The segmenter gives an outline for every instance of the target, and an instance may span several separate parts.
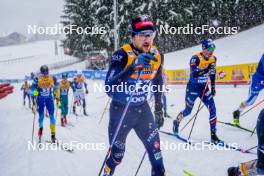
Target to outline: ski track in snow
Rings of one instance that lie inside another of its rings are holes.
[[[22,107],[22,93],[19,91],[20,85],[16,85],[15,89],[15,93],[2,101],[0,120],[0,135],[1,139],[0,144],[1,149],[0,156],[2,163],[0,166],[0,173],[4,175],[39,175],[97,175],[106,152],[107,151],[79,151],[75,149],[73,154],[63,151],[27,151],[28,143],[31,139],[31,135],[33,115],[29,110]],[[181,169],[185,169],[196,175],[206,176],[213,175],[226,175],[226,169],[232,165],[236,165],[241,162],[256,158],[256,155],[246,154],[234,151],[210,151],[207,149],[203,151],[186,151],[182,149],[181,151],[169,150],[163,150],[164,163],[167,171],[167,175],[184,175]],[[98,123],[104,108],[108,99],[106,96],[99,101],[95,99],[104,93],[95,93],[91,92],[87,97],[88,102],[87,109],[87,113],[92,115],[86,117],[80,116],[76,117],[71,114],[68,121],[75,126],[70,129],[57,126],[57,136],[62,142],[77,141],[84,143],[91,142],[105,143],[108,148],[107,125],[108,127],[108,111],[105,115],[101,123]],[[216,99],[217,113],[219,120],[232,122],[232,112],[246,96],[248,91],[248,86],[242,86],[235,88],[228,86],[218,86]],[[126,153],[123,161],[116,171],[116,175],[124,175],[128,176],[133,175],[137,167],[144,152],[144,147],[136,136],[133,130],[128,137],[126,147]],[[242,148],[247,149],[257,144],[256,134],[250,137],[250,133],[231,127],[220,124],[218,124],[218,134],[221,139],[228,143],[235,142]],[[210,138],[208,118],[209,114],[205,108],[199,114],[193,131],[191,139],[196,140],[209,140]],[[175,117],[184,107],[185,86],[173,86],[173,91],[167,96],[168,100],[168,105],[173,104],[176,106],[169,108],[169,114]],[[259,107],[248,113],[241,121],[242,126],[252,129],[255,127],[257,116],[262,107]],[[138,175],[150,175],[150,166],[147,158],[146,158]],[[177,144],[182,142],[164,134],[159,134],[163,143],[167,142]],[[50,140],[49,119],[45,117],[44,130],[44,138]],[[172,119],[166,119],[165,124],[162,130],[167,131],[171,131],[172,123]],[[180,134],[187,138],[190,130],[191,124]],[[88,80],[90,90],[93,83],[104,83],[101,81],[94,81]],[[193,115],[196,111],[199,101],[198,99],[191,115]],[[261,93],[257,101],[261,100],[264,96]],[[36,120],[35,138],[36,140],[37,126],[37,117]],[[186,118],[181,124],[182,127],[189,118]],[[59,117],[57,117],[57,123],[59,123]]]

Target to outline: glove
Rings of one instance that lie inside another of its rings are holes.
[[[215,86],[211,86],[211,93],[214,97],[216,94]]]
[[[162,127],[164,123],[164,119],[162,110],[158,111],[155,110],[154,114],[155,118],[155,121],[159,129],[161,128],[159,127]]]
[[[132,65],[134,69],[138,69],[149,68],[150,66],[150,64],[149,64],[151,60],[152,60],[156,62],[157,60],[154,56],[148,53],[143,53],[137,56],[137,57],[132,64]]]
[[[86,88],[86,92],[84,93],[88,94],[89,92]]]
[[[1,99],[12,93],[13,93],[13,91],[14,87],[8,83],[3,83],[5,84],[0,84],[0,99]]]

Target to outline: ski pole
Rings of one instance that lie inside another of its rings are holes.
[[[198,106],[198,108],[194,118],[194,122],[193,122],[191,130],[189,134],[188,139],[189,140],[191,136],[191,134],[193,130],[194,125],[198,115],[201,104],[205,93],[209,82],[208,80],[203,91],[202,98],[201,96],[200,102]]]
[[[244,153],[250,152],[249,151],[254,149],[258,147],[259,146],[256,146],[252,147],[248,149],[247,148],[244,152],[243,150]]]
[[[240,115],[240,118],[246,114],[250,111],[258,106],[264,102],[264,99],[262,100],[254,105],[254,106],[249,109]]]
[[[108,105],[110,101],[110,98],[109,98],[103,112],[100,119],[99,124],[100,124],[102,120],[107,109]]]
[[[252,130],[251,137],[252,137],[256,130],[256,125],[253,131]]]
[[[124,109],[119,122],[116,130],[114,134],[111,142],[106,155],[103,162],[100,170],[98,175],[101,176],[101,174],[102,172],[107,159],[111,153],[113,145],[115,141],[120,129],[126,114],[129,106],[134,95],[136,91],[136,86],[135,88],[135,89],[131,94],[127,103]],[[138,77],[136,81],[136,85],[139,81],[142,74],[142,72],[140,69]]]
[[[191,118],[180,131],[182,132],[188,125],[195,117],[195,115],[192,117]],[[199,112],[202,108],[203,109],[204,106],[206,106],[203,104],[198,110]]]
[[[139,169],[140,169],[146,155],[147,151],[145,151],[139,165],[134,176],[138,176],[137,175],[139,171]]]
[[[32,137],[31,141],[33,142],[34,135],[35,123],[36,110],[35,107],[37,105],[33,105],[34,111],[33,109],[34,113],[33,121],[32,132]]]

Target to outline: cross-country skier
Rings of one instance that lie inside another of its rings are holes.
[[[127,136],[132,129],[134,129],[137,135],[144,145],[147,151],[152,168],[151,175],[154,176],[165,176],[165,171],[160,146],[159,132],[158,127],[163,126],[164,118],[163,120],[162,104],[161,99],[162,93],[157,90],[157,86],[162,86],[162,66],[163,62],[159,52],[155,46],[153,46],[153,41],[156,33],[154,23],[148,15],[142,15],[132,18],[132,42],[124,45],[119,50],[115,51],[111,59],[111,63],[105,82],[106,87],[110,87],[112,89],[106,93],[113,99],[110,106],[110,117],[108,130],[109,138],[109,142],[111,143],[127,103],[133,91],[131,87],[136,85],[136,81],[138,78],[140,70],[143,72],[140,78],[140,84],[137,84],[139,86],[128,107],[123,122],[114,142],[109,156],[104,167],[104,176],[113,176],[116,166],[121,163],[123,157],[125,152],[125,144]],[[148,93],[150,93],[147,88],[143,89],[144,86],[148,86],[152,81],[155,99],[155,118],[157,123],[155,123],[153,115],[147,101]],[[120,91],[114,88],[119,85],[123,86],[124,89]]]
[[[252,160],[244,163],[239,164],[239,166],[237,167],[230,167],[228,170],[228,176],[251,176],[264,175],[264,127],[264,108],[260,113],[258,117],[257,124],[257,131],[258,141],[257,158],[256,160]]]
[[[22,84],[21,89],[23,92],[23,103],[24,107],[26,103],[26,98],[28,98],[29,109],[30,107],[31,109],[31,105],[30,90],[30,85],[27,80],[25,80],[23,86]]]
[[[251,83],[248,97],[246,101],[242,102],[237,110],[233,112],[233,120],[235,125],[239,126],[239,118],[241,113],[245,108],[250,106],[254,103],[258,96],[260,91],[264,88],[264,54],[263,54],[258,64],[256,71],[252,77],[251,79]]]
[[[37,93],[37,97],[36,99],[38,107],[39,119],[39,128],[38,132],[39,142],[41,142],[41,138],[43,133],[44,110],[45,106],[47,108],[49,115],[50,120],[51,140],[54,144],[56,141],[56,122],[54,116],[54,110],[53,93],[53,89],[57,89],[58,88],[58,84],[56,78],[49,74],[49,71],[48,66],[44,65],[40,67],[40,75],[35,78],[32,84],[31,89],[31,93],[36,95],[36,91]]]
[[[211,141],[214,143],[220,142],[216,134],[216,123],[217,119],[216,114],[216,109],[213,97],[216,93],[215,89],[216,61],[217,60],[213,53],[215,49],[215,45],[211,39],[206,39],[202,41],[202,51],[196,54],[191,58],[190,63],[190,78],[188,84],[187,84],[185,100],[186,105],[184,110],[178,114],[177,118],[173,122],[173,132],[178,133],[179,125],[182,119],[190,114],[193,108],[196,99],[199,97],[209,110],[210,116],[209,118],[211,134]],[[208,80],[210,76],[211,84],[211,92],[209,89],[208,84]]]
[[[86,110],[86,105],[85,94],[88,94],[88,90],[86,80],[85,82],[85,78],[81,70],[78,70],[76,76],[75,76],[73,81],[71,85],[72,88],[74,93],[74,100],[73,109],[73,113],[76,114],[76,105],[78,105],[82,104],[83,108],[83,113],[85,116],[87,115]]]
[[[67,124],[68,105],[68,94],[70,86],[70,81],[67,80],[68,75],[65,73],[62,74],[62,79],[59,84],[59,93],[61,109],[61,126],[65,126],[65,124]]]

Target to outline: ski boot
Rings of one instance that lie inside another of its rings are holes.
[[[239,120],[240,114],[240,112],[241,111],[237,110],[233,112],[233,122],[235,126],[240,126]]]
[[[84,109],[83,112],[84,116],[88,116],[87,112],[86,114],[86,109]]]
[[[42,136],[43,132],[43,127],[41,128],[39,128],[38,133],[38,140],[40,141],[38,141],[40,144]]]
[[[166,113],[168,112],[164,112],[164,117],[169,118],[171,118],[171,116]]]
[[[61,118],[61,126],[64,127],[65,126],[64,119],[65,118]]]
[[[76,108],[77,107],[73,106],[73,114],[76,115]]]
[[[217,137],[216,132],[216,130],[211,130],[211,142],[214,144],[218,144],[218,143],[222,141]]]
[[[173,121],[173,132],[177,134],[178,134],[179,130],[179,126],[181,121],[183,118],[183,114],[184,113],[180,112],[177,117],[176,120]]]
[[[65,124],[67,124],[67,119],[66,115],[64,115],[64,119],[63,119]]]
[[[55,133],[51,133],[51,141],[52,143],[56,143],[57,140],[55,136]]]
[[[228,171],[228,176],[239,176],[239,168],[237,167],[232,167],[228,168],[228,169],[227,173]]]

